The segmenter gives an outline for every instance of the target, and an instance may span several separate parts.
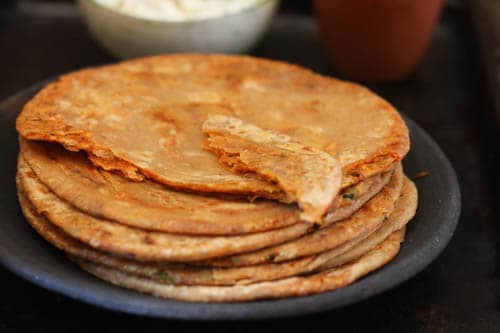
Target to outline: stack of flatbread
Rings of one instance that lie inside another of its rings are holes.
[[[279,62],[240,56],[190,55],[172,55],[140,59],[68,74],[43,89],[26,105],[17,119],[20,147],[17,178],[19,200],[26,219],[39,234],[91,274],[117,285],[162,297],[191,301],[217,302],[289,297],[317,293],[345,286],[386,264],[396,256],[404,237],[405,226],[414,215],[417,204],[417,192],[413,183],[404,176],[400,162],[409,149],[408,130],[400,116],[391,105],[362,86],[321,76],[303,68]]]

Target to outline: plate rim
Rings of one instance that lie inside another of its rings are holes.
[[[461,207],[461,193],[456,173],[451,163],[440,147],[430,134],[409,117],[401,113],[409,128],[413,129],[427,144],[431,145],[440,163],[448,176],[447,180],[451,196],[448,202],[451,213],[446,223],[441,223],[438,229],[434,231],[435,238],[440,240],[421,247],[419,253],[411,253],[405,261],[396,263],[392,261],[372,274],[365,276],[362,280],[340,289],[313,295],[274,300],[265,300],[245,302],[210,303],[190,302],[162,299],[147,295],[153,301],[153,306],[144,306],[142,298],[146,295],[111,285],[110,283],[98,280],[106,288],[112,287],[121,289],[126,292],[137,294],[140,301],[131,302],[124,304],[120,300],[107,298],[105,294],[95,294],[92,290],[82,291],[82,286],[76,287],[56,275],[41,274],[30,266],[25,264],[19,264],[15,257],[0,252],[0,264],[13,273],[27,281],[48,290],[91,305],[129,314],[160,318],[186,320],[245,320],[272,319],[323,312],[357,303],[379,294],[393,289],[425,269],[429,265],[442,253],[449,243],[456,229],[460,215]],[[27,95],[31,95],[54,78],[50,78],[23,89],[0,102],[0,115],[9,112],[9,103],[15,103],[17,98],[23,98]],[[379,277],[395,265],[400,268],[392,282],[388,285]],[[353,289],[352,286],[359,286],[363,281],[371,287],[368,289]],[[417,260],[415,265],[404,264],[415,260],[417,256],[425,256],[425,260]],[[333,293],[341,294],[340,299],[333,301],[331,299]]]

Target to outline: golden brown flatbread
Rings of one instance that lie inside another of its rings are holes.
[[[294,142],[291,137],[258,127],[244,122],[238,118],[220,115],[209,116],[203,124],[202,130],[209,135],[204,147],[218,156],[220,162],[228,166],[233,170],[240,173],[255,173],[261,178],[275,184],[283,190],[285,197],[284,202],[296,202],[302,210],[300,218],[306,221],[320,223],[339,192],[342,181],[342,171],[339,162],[331,155],[321,150]]]
[[[20,138],[21,155],[36,175],[38,179],[54,192],[58,197],[89,214],[143,229],[162,231],[173,233],[213,235],[231,235],[260,232],[291,226],[299,221],[299,213],[297,207],[264,200],[256,200],[252,202],[240,201],[228,198],[222,199],[174,191],[150,181],[133,182],[110,172],[104,171],[93,166],[83,154],[68,151],[56,144],[32,141]],[[373,176],[357,184],[343,190],[335,200],[330,211],[325,218],[326,223],[331,223],[348,217],[378,192],[390,180],[390,172]]]
[[[201,148],[204,137],[200,127],[209,115],[219,114],[234,116],[263,128],[268,128],[289,136],[306,145],[325,151],[338,159],[344,171],[342,189],[386,170],[404,156],[409,148],[408,129],[395,109],[388,103],[362,86],[321,76],[303,68],[280,62],[241,56],[205,55],[168,55],[133,60],[113,65],[79,71],[63,76],[43,89],[23,108],[16,125],[20,134],[28,139],[58,142],[71,151],[85,150],[95,164],[107,170],[118,170],[131,179],[141,180],[145,177],[179,189],[279,198],[283,196],[282,191],[276,186],[251,176],[235,174],[218,163],[216,157]]]
[[[49,242],[75,258],[110,267],[124,272],[149,278],[157,282],[180,285],[223,285],[246,284],[279,279],[338,266],[356,259],[373,248],[395,231],[401,229],[414,215],[417,203],[417,194],[416,189],[412,182],[405,177],[400,197],[394,211],[378,230],[364,239],[360,240],[356,239],[334,249],[320,254],[281,263],[276,263],[233,268],[192,267],[185,265],[177,265],[169,263],[143,263],[100,252],[72,238],[40,215],[36,211],[22,193],[19,193],[19,199],[24,215],[33,228]]]
[[[341,246],[348,243],[352,240],[366,237],[380,227],[384,221],[388,219],[394,208],[400,195],[403,182],[403,175],[401,165],[397,165],[389,183],[374,197],[363,206],[354,214],[350,218],[321,229],[288,242],[249,253],[244,253],[223,258],[217,258],[204,262],[205,265],[220,267],[245,266],[273,262],[281,262],[319,253]]]
[[[398,199],[398,203],[393,212],[392,216],[400,218],[393,218],[391,223],[384,223],[384,225],[368,237],[358,242],[347,251],[335,256],[333,255],[320,265],[318,269],[323,270],[342,265],[361,256],[375,247],[392,233],[405,228],[406,224],[414,217],[418,204],[418,192],[414,183],[405,176],[400,198]]]
[[[404,238],[404,229],[394,233],[376,247],[354,261],[345,265],[308,276],[296,277],[273,281],[263,282],[247,285],[223,286],[183,286],[163,284],[149,279],[126,273],[107,267],[80,260],[77,263],[85,270],[99,278],[119,286],[160,297],[189,301],[208,302],[237,302],[261,299],[267,299],[300,296],[323,292],[340,288],[350,284],[391,261],[399,253],[400,245]]]
[[[148,261],[162,260],[171,261],[184,261],[201,260],[226,255],[230,253],[239,253],[280,243],[286,240],[293,239],[308,232],[313,227],[307,223],[297,223],[291,226],[260,233],[255,233],[238,236],[199,236],[176,234],[171,234],[134,228],[106,220],[93,217],[82,212],[60,199],[38,180],[21,157],[18,164],[18,175],[22,189],[28,199],[38,211],[69,235],[92,247],[106,252],[115,253],[131,258]]]
[[[18,175],[23,191],[38,212],[42,213],[51,221],[71,236],[97,249],[107,252],[115,253],[144,261],[189,261],[202,260],[255,250],[293,239],[310,231],[313,226],[308,223],[298,223],[291,226],[260,233],[256,233],[237,236],[219,236],[215,237],[203,236],[192,236],[142,230],[106,220],[93,217],[76,209],[53,194],[45,185],[40,182],[21,157],[18,164]],[[338,238],[343,241],[347,241],[378,226],[382,218],[381,214],[388,215],[393,208],[401,187],[394,186],[395,181],[391,181],[379,194],[372,199],[358,212],[350,219],[334,224],[335,229],[326,234],[331,238]],[[336,225],[353,225],[356,229],[345,227],[345,231]],[[391,177],[400,180],[401,174],[400,170]],[[364,219],[365,223],[360,227],[358,219]],[[316,231],[323,233],[323,229]]]

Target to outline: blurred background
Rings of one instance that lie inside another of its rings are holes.
[[[193,51],[242,53],[292,62],[312,69],[323,74],[361,82],[391,102],[397,109],[417,122],[437,141],[452,163],[458,175],[463,198],[461,219],[453,239],[442,255],[423,272],[401,286],[367,301],[334,312],[264,324],[267,329],[278,330],[310,320],[309,327],[325,326],[358,331],[365,329],[386,331],[469,332],[500,331],[500,271],[498,267],[500,252],[499,175],[498,123],[500,112],[500,2],[496,0],[315,0],[253,1],[254,5],[235,13],[185,22],[160,22],[145,24],[138,11],[126,12],[97,5],[93,0],[72,1],[2,0],[0,6],[0,97],[8,107],[8,97],[27,87],[76,69],[115,62],[120,59],[161,52]],[[165,329],[164,322],[149,320],[146,327],[141,319],[98,309],[32,286],[0,267],[0,332],[54,332],[55,325],[66,332],[111,331],[134,331],[145,328]],[[246,326],[228,323],[217,326],[218,332],[251,331],[262,328],[257,325]],[[214,328],[215,324],[194,324],[190,327],[196,330]],[[183,329],[189,324],[170,322],[168,328]],[[163,13],[153,10],[154,15]]]
[[[0,100],[27,86],[72,70],[152,54],[179,52],[239,53],[288,61],[311,68],[321,73],[368,84],[374,90],[394,89],[396,82],[401,87],[422,82],[414,78],[431,76],[434,70],[443,70],[463,55],[451,54],[450,44],[463,43],[460,53],[474,49],[473,57],[479,61],[495,109],[500,109],[500,99],[496,93],[500,87],[498,71],[500,58],[500,2],[493,0],[370,0],[356,1],[334,0],[175,0],[1,0],[0,5],[0,67],[3,76],[0,82]],[[218,13],[205,3],[231,4],[232,11]],[[185,16],[173,12],[172,8],[185,10]],[[161,3],[175,4],[169,7],[160,6]],[[439,61],[448,63],[440,67]]]
[[[210,8],[203,5],[203,0],[165,1],[192,12],[192,17],[172,16],[172,9],[157,5],[162,1],[106,0],[2,0],[0,4],[0,45],[5,52],[0,56],[3,63],[9,64],[0,87],[0,97],[4,97],[29,83],[76,68],[152,54],[178,52],[245,53],[291,61],[343,78],[365,82],[390,82],[403,80],[414,74],[426,55],[437,22],[441,15],[444,0],[413,1],[409,0],[373,0],[348,2],[341,0],[300,0],[288,1],[268,0],[233,0],[231,4],[239,4],[241,8],[229,13],[215,13],[211,18],[207,14]],[[452,10],[462,10],[468,5],[459,0],[446,1],[446,7]],[[228,3],[223,0],[216,0],[211,3]]]

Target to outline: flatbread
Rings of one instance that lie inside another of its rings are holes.
[[[18,175],[23,192],[39,213],[43,215],[69,235],[92,247],[106,252],[115,253],[138,260],[151,261],[184,261],[201,260],[226,255],[230,253],[240,253],[281,243],[287,240],[293,239],[310,231],[314,227],[307,223],[297,223],[292,226],[260,233],[249,234],[238,236],[199,236],[176,234],[142,230],[106,220],[93,217],[78,210],[61,200],[39,181],[23,160],[19,158],[18,169]]]
[[[203,124],[202,130],[209,135],[204,147],[218,156],[220,162],[228,166],[233,170],[240,173],[255,173],[261,178],[275,184],[282,189],[285,195],[285,202],[296,202],[302,210],[300,218],[306,221],[320,223],[339,192],[342,181],[342,169],[337,159],[324,151],[295,142],[291,137],[258,127],[244,122],[240,119],[221,115],[209,116]]]
[[[58,142],[71,151],[85,150],[94,164],[108,170],[118,170],[130,179],[141,180],[145,177],[176,188],[187,190],[280,198],[284,195],[277,186],[248,175],[235,174],[218,163],[216,157],[201,148],[204,137],[200,127],[209,115],[218,114],[235,116],[247,122],[285,134],[308,146],[325,151],[337,158],[343,169],[343,188],[387,170],[407,153],[409,146],[408,129],[395,109],[388,103],[362,86],[321,76],[303,68],[280,62],[241,56],[207,55],[190,55],[182,54],[143,58],[112,65],[78,71],[64,76],[42,89],[23,109],[17,120],[16,127],[20,134],[28,139]]]
[[[418,204],[418,192],[414,183],[409,178],[405,177],[401,194],[396,207],[392,214],[394,217],[398,216],[399,218],[392,219],[391,223],[384,223],[384,225],[370,236],[358,242],[348,250],[336,256],[333,255],[320,265],[318,269],[321,270],[339,266],[345,263],[355,259],[374,248],[387,237],[392,233],[404,228],[409,221],[414,217]]]
[[[413,216],[417,205],[417,194],[416,189],[412,182],[405,177],[401,194],[394,211],[379,229],[361,241],[357,239],[329,251],[316,255],[276,264],[267,264],[244,267],[230,268],[212,268],[190,267],[186,265],[180,265],[153,263],[142,263],[97,251],[70,237],[43,217],[39,215],[22,193],[19,193],[19,199],[24,215],[33,228],[49,242],[75,258],[106,266],[128,273],[150,278],[155,281],[163,283],[181,285],[223,285],[246,284],[279,279],[338,266],[354,260],[370,250],[387,238],[391,233],[404,227]]]
[[[369,235],[379,228],[383,222],[387,220],[394,209],[401,192],[403,181],[402,165],[397,165],[389,183],[374,197],[349,218],[347,219],[285,243],[253,252],[230,256],[225,258],[218,258],[204,262],[205,265],[221,267],[245,266],[273,262],[282,262],[319,253],[333,249],[348,243],[353,240],[363,238]]]
[[[187,301],[210,302],[238,302],[255,300],[301,296],[323,292],[340,288],[348,285],[391,261],[399,253],[400,245],[404,238],[404,230],[399,230],[394,233],[376,247],[351,263],[309,276],[288,278],[281,280],[265,282],[247,285],[225,286],[182,286],[162,284],[149,279],[125,273],[111,268],[80,260],[78,264],[85,270],[99,278],[119,286],[160,297]]]
[[[307,223],[298,223],[289,227],[258,233],[236,236],[219,236],[215,237],[203,236],[192,236],[142,230],[106,220],[93,217],[78,210],[61,200],[39,181],[21,157],[18,163],[18,176],[24,192],[31,203],[35,206],[37,211],[41,213],[71,236],[97,249],[107,252],[114,253],[144,261],[191,261],[202,260],[255,250],[293,239],[308,232],[314,227]],[[370,212],[377,215],[385,204],[386,210],[392,203],[386,197],[391,195],[387,189],[391,188],[390,192],[399,192],[400,188],[394,188],[390,184],[382,190],[380,194],[363,206],[373,207],[364,214],[368,221],[367,226],[359,230],[340,232],[339,236],[348,241],[349,237],[353,237],[377,225],[378,216],[371,216]],[[346,223],[356,225],[358,218],[354,218],[352,223],[350,218]],[[334,225],[342,225],[346,222],[339,223]]]
[[[174,191],[150,181],[133,182],[117,175],[94,167],[83,154],[67,151],[59,145],[33,141],[19,138],[21,154],[41,182],[51,189],[58,197],[89,214],[143,229],[162,231],[173,233],[213,235],[231,235],[261,232],[293,225],[300,219],[298,209],[292,205],[286,205],[266,200],[256,200],[252,202],[240,201],[229,198],[221,199]],[[348,217],[382,189],[390,178],[390,172],[373,176],[357,184],[343,190],[336,199],[325,219],[325,223],[331,223]]]

